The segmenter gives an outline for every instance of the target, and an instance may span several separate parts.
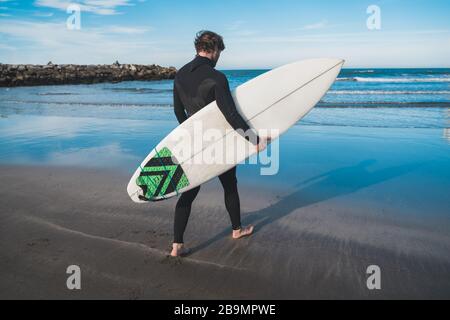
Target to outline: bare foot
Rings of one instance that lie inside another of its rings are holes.
[[[232,235],[233,239],[237,239],[248,236],[252,234],[254,229],[254,226],[249,226],[242,228],[238,230],[233,230],[233,231]]]
[[[172,250],[170,255],[173,257],[180,257],[185,256],[190,253],[190,250],[186,248],[185,248],[184,244],[180,243],[173,243],[173,245]]]

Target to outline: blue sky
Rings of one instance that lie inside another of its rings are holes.
[[[170,65],[179,67],[194,56],[192,41],[197,30],[210,29],[223,35],[227,48],[223,54],[219,65],[221,69],[257,68],[270,68],[297,60],[314,57],[337,57],[346,59],[348,67],[450,67],[450,0],[386,0],[382,1],[346,0],[245,0],[202,1],[190,0],[80,0],[76,1],[60,0],[0,0],[0,63],[46,63],[50,60],[55,63],[83,63],[90,64],[119,62]],[[65,23],[69,15],[66,10],[69,3],[79,3],[81,10],[81,30],[68,30]],[[381,30],[369,30],[365,24],[369,14],[365,11],[369,5],[377,5],[381,10]]]

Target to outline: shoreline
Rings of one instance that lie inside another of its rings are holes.
[[[47,65],[15,64],[0,64],[0,87],[40,86],[51,85],[64,85],[91,84],[107,82],[116,83],[126,81],[145,81],[171,79],[175,78],[176,70],[174,67],[162,67],[158,65],[119,64],[118,62],[110,65],[95,65],[53,64],[50,61]]]
[[[358,208],[361,204],[347,201],[340,205],[319,202],[312,205],[300,205],[307,193],[280,195],[278,191],[241,184],[243,224],[253,223],[256,227],[255,235],[237,242],[230,239],[229,220],[223,204],[223,195],[218,181],[207,182],[194,205],[192,214],[186,233],[186,240],[194,253],[183,259],[167,257],[172,238],[171,231],[175,199],[143,205],[132,203],[125,191],[128,175],[113,170],[5,165],[0,165],[1,193],[0,258],[0,290],[2,299],[23,298],[36,299],[109,298],[142,299],[288,299],[315,298],[333,299],[426,298],[448,298],[450,294],[450,240],[449,235],[400,218],[393,220],[380,214],[366,215],[364,209],[373,211],[377,208]],[[66,267],[73,264],[79,265],[82,272],[82,290],[72,291],[65,289]],[[382,272],[382,290],[368,290],[366,286],[366,267],[372,264],[380,265]]]

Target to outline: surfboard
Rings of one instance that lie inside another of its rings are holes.
[[[257,148],[240,133],[232,129],[214,101],[190,117],[172,131],[153,148],[137,169],[131,178],[127,187],[128,194],[134,202],[140,203],[167,199],[192,189],[232,168],[257,152]],[[288,64],[269,71],[237,87],[232,93],[237,109],[249,126],[257,132],[270,132],[272,141],[277,138],[307,114],[323,97],[336,79],[344,63],[342,59],[309,59]]]

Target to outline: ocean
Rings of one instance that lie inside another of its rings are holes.
[[[302,124],[319,125],[375,127],[399,127],[444,128],[448,126],[447,110],[450,106],[450,69],[343,69],[335,83],[316,108],[302,120]],[[102,118],[152,120],[174,120],[172,109],[172,80],[149,82],[134,81],[114,84],[107,83],[88,85],[40,86],[36,87],[0,88],[0,112],[3,117],[16,114],[88,117]],[[231,89],[261,74],[268,70],[225,70]]]

